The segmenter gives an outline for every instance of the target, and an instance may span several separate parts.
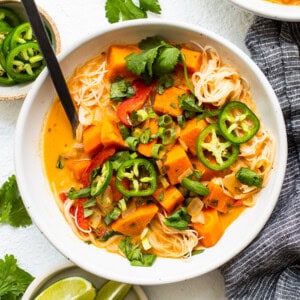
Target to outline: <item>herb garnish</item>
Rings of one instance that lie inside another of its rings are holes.
[[[107,0],[105,4],[106,17],[110,23],[114,23],[118,22],[122,20],[122,21],[147,18],[148,17],[147,13],[150,12],[157,14],[161,14],[161,8],[159,4],[158,0],[139,0],[139,6],[135,4],[132,0]]]
[[[151,266],[154,262],[157,256],[153,254],[143,253],[139,245],[137,244],[132,244],[131,239],[131,237],[127,237],[123,239],[119,242],[119,247],[124,254],[130,262],[131,266]]]
[[[0,189],[0,223],[6,223],[14,227],[24,227],[32,224],[32,221],[26,210],[19,192],[15,175],[11,175],[8,179],[2,186]]]
[[[34,277],[24,270],[18,267],[17,261],[13,255],[5,255],[4,260],[0,258],[0,299],[19,299],[25,292],[30,283],[33,281]]]

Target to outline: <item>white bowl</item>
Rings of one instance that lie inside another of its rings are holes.
[[[35,278],[26,290],[21,300],[28,300],[33,299],[40,293],[49,286],[59,280],[72,276],[79,276],[84,278],[90,281],[98,291],[107,280],[103,278],[98,277],[86,271],[81,269],[70,262],[54,267],[40,276]],[[148,298],[141,286],[133,285],[132,288],[124,300],[148,300]]]
[[[263,0],[227,0],[237,6],[254,14],[260,16],[271,19],[278,20],[294,22],[300,21],[300,6],[278,4]]]
[[[280,106],[270,84],[254,62],[238,48],[218,35],[198,27],[183,23],[152,20],[136,20],[112,25],[83,41],[78,42],[78,46],[59,58],[66,78],[73,73],[75,66],[79,65],[91,58],[111,44],[122,43],[135,43],[148,36],[159,35],[169,40],[187,42],[196,41],[204,45],[208,44],[216,48],[223,60],[237,67],[250,84],[253,96],[262,115],[264,124],[271,130],[278,145],[274,164],[268,185],[262,190],[254,207],[245,211],[227,230],[217,245],[204,251],[201,255],[194,256],[189,259],[174,259],[158,258],[152,267],[132,267],[125,258],[87,244],[77,238],[68,225],[56,204],[44,171],[43,159],[41,155],[41,135],[43,128],[46,114],[49,110],[56,94],[47,70],[43,71],[32,87],[21,110],[17,124],[15,142],[15,158],[16,174],[21,194],[26,207],[34,222],[54,246],[69,259],[82,268],[92,273],[102,277],[124,282],[143,285],[156,285],[174,282],[195,277],[213,270],[225,263],[246,247],[257,235],[268,219],[277,201],[283,180],[285,171],[287,152],[287,147],[285,126]]]
[[[25,98],[33,83],[34,82],[28,82],[24,83],[15,84],[10,86],[6,86],[0,85],[0,100],[20,100]],[[41,16],[41,18],[49,32],[53,45],[56,55],[61,51],[61,44],[60,35],[56,26],[52,19],[45,10],[38,6],[38,10]],[[28,20],[24,9],[21,1],[17,0],[7,0],[3,1],[0,1],[0,7],[8,8],[12,10],[19,16],[20,20],[24,22]]]

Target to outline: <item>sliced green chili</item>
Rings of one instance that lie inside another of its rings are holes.
[[[116,181],[116,186],[119,191],[126,197],[139,196],[147,196],[152,195],[156,188],[157,184],[156,171],[154,167],[151,162],[146,159],[140,158],[130,160],[126,161],[121,164],[117,172]]]
[[[236,144],[240,144],[244,143],[248,141],[256,134],[260,127],[260,122],[256,115],[252,112],[248,106],[241,102],[236,101],[232,101],[227,104],[222,110],[219,116],[218,121],[218,125],[221,132],[224,137],[229,141]]]
[[[102,194],[105,190],[110,182],[110,181],[112,177],[112,170],[113,170],[111,162],[108,159],[103,165],[101,169],[98,172],[94,179],[92,180],[91,185],[91,196],[96,196]]]
[[[205,196],[209,194],[210,192],[208,187],[199,181],[193,180],[187,177],[186,177],[182,179],[181,184],[182,186],[188,190],[201,196]]]
[[[197,155],[200,161],[207,167],[212,170],[217,171],[223,170],[228,167],[236,161],[238,157],[239,151],[239,146],[230,142],[225,140],[218,127],[217,124],[210,124],[200,133],[197,139],[196,145]]]

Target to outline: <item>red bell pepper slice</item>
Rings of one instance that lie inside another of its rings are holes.
[[[136,92],[135,95],[128,99],[124,101],[118,106],[117,110],[117,114],[120,120],[125,126],[130,127],[132,126],[129,122],[129,116],[132,111],[136,111],[142,108],[150,95],[154,86],[153,84],[151,85],[147,85],[140,79],[136,79],[138,80],[133,81],[132,85]]]
[[[84,230],[89,230],[89,223],[90,217],[84,217],[84,211],[83,204],[89,199],[82,198],[84,199],[78,199],[77,206],[77,212],[75,216],[76,218],[77,223],[80,228]]]
[[[115,154],[116,150],[114,147],[107,147],[109,148],[104,148],[99,151],[92,160],[90,164],[86,170],[83,173],[81,177],[81,183],[82,183],[84,187],[86,187],[90,185],[90,175],[93,169],[94,169],[99,166],[102,166],[105,161]]]

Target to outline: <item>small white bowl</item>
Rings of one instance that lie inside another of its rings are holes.
[[[271,19],[278,20],[293,22],[300,22],[300,6],[278,4],[263,0],[227,0],[235,5],[256,15]]]
[[[218,51],[223,61],[235,66],[247,80],[250,85],[253,98],[256,103],[266,127],[272,132],[277,146],[273,168],[270,176],[268,185],[260,192],[255,206],[245,210],[237,220],[231,224],[216,246],[206,249],[202,254],[193,256],[188,259],[176,259],[158,258],[152,267],[134,267],[123,257],[83,242],[73,233],[56,204],[45,172],[42,154],[42,133],[46,115],[52,104],[56,94],[48,71],[45,69],[36,80],[23,105],[17,123],[15,141],[15,163],[17,180],[24,203],[30,215],[37,226],[55,247],[68,258],[83,269],[104,278],[141,285],[156,285],[180,281],[198,276],[216,269],[242,251],[258,234],[270,216],[276,204],[281,188],[284,177],[287,157],[287,145],[285,124],[277,97],[268,81],[256,64],[243,52],[237,47],[220,36],[202,28],[188,24],[156,20],[137,20],[114,24],[101,30],[94,35],[78,42],[77,46],[59,58],[63,72],[67,79],[74,71],[75,67],[107,49],[109,45],[120,43],[135,43],[148,36],[159,35],[170,41],[185,42],[195,41],[202,45],[210,45]]]
[[[0,85],[0,100],[20,100],[25,98],[33,83],[34,82],[27,82],[25,83],[21,83],[9,86]],[[60,53],[61,49],[61,44],[60,35],[56,26],[52,19],[45,10],[38,6],[38,8],[41,18],[49,32],[56,54]],[[0,7],[8,8],[14,11],[19,17],[21,21],[26,21],[28,20],[24,9],[21,2],[18,0],[9,0],[5,1],[0,1]]]
[[[57,281],[61,279],[66,278],[72,276],[79,276],[84,278],[90,281],[98,291],[107,280],[103,278],[98,277],[81,269],[70,262],[54,267],[50,270],[46,272],[42,275],[34,279],[28,287],[23,295],[22,300],[29,300],[33,299],[46,288]],[[131,289],[125,299],[126,300],[148,300],[148,298],[141,286],[133,285]]]

